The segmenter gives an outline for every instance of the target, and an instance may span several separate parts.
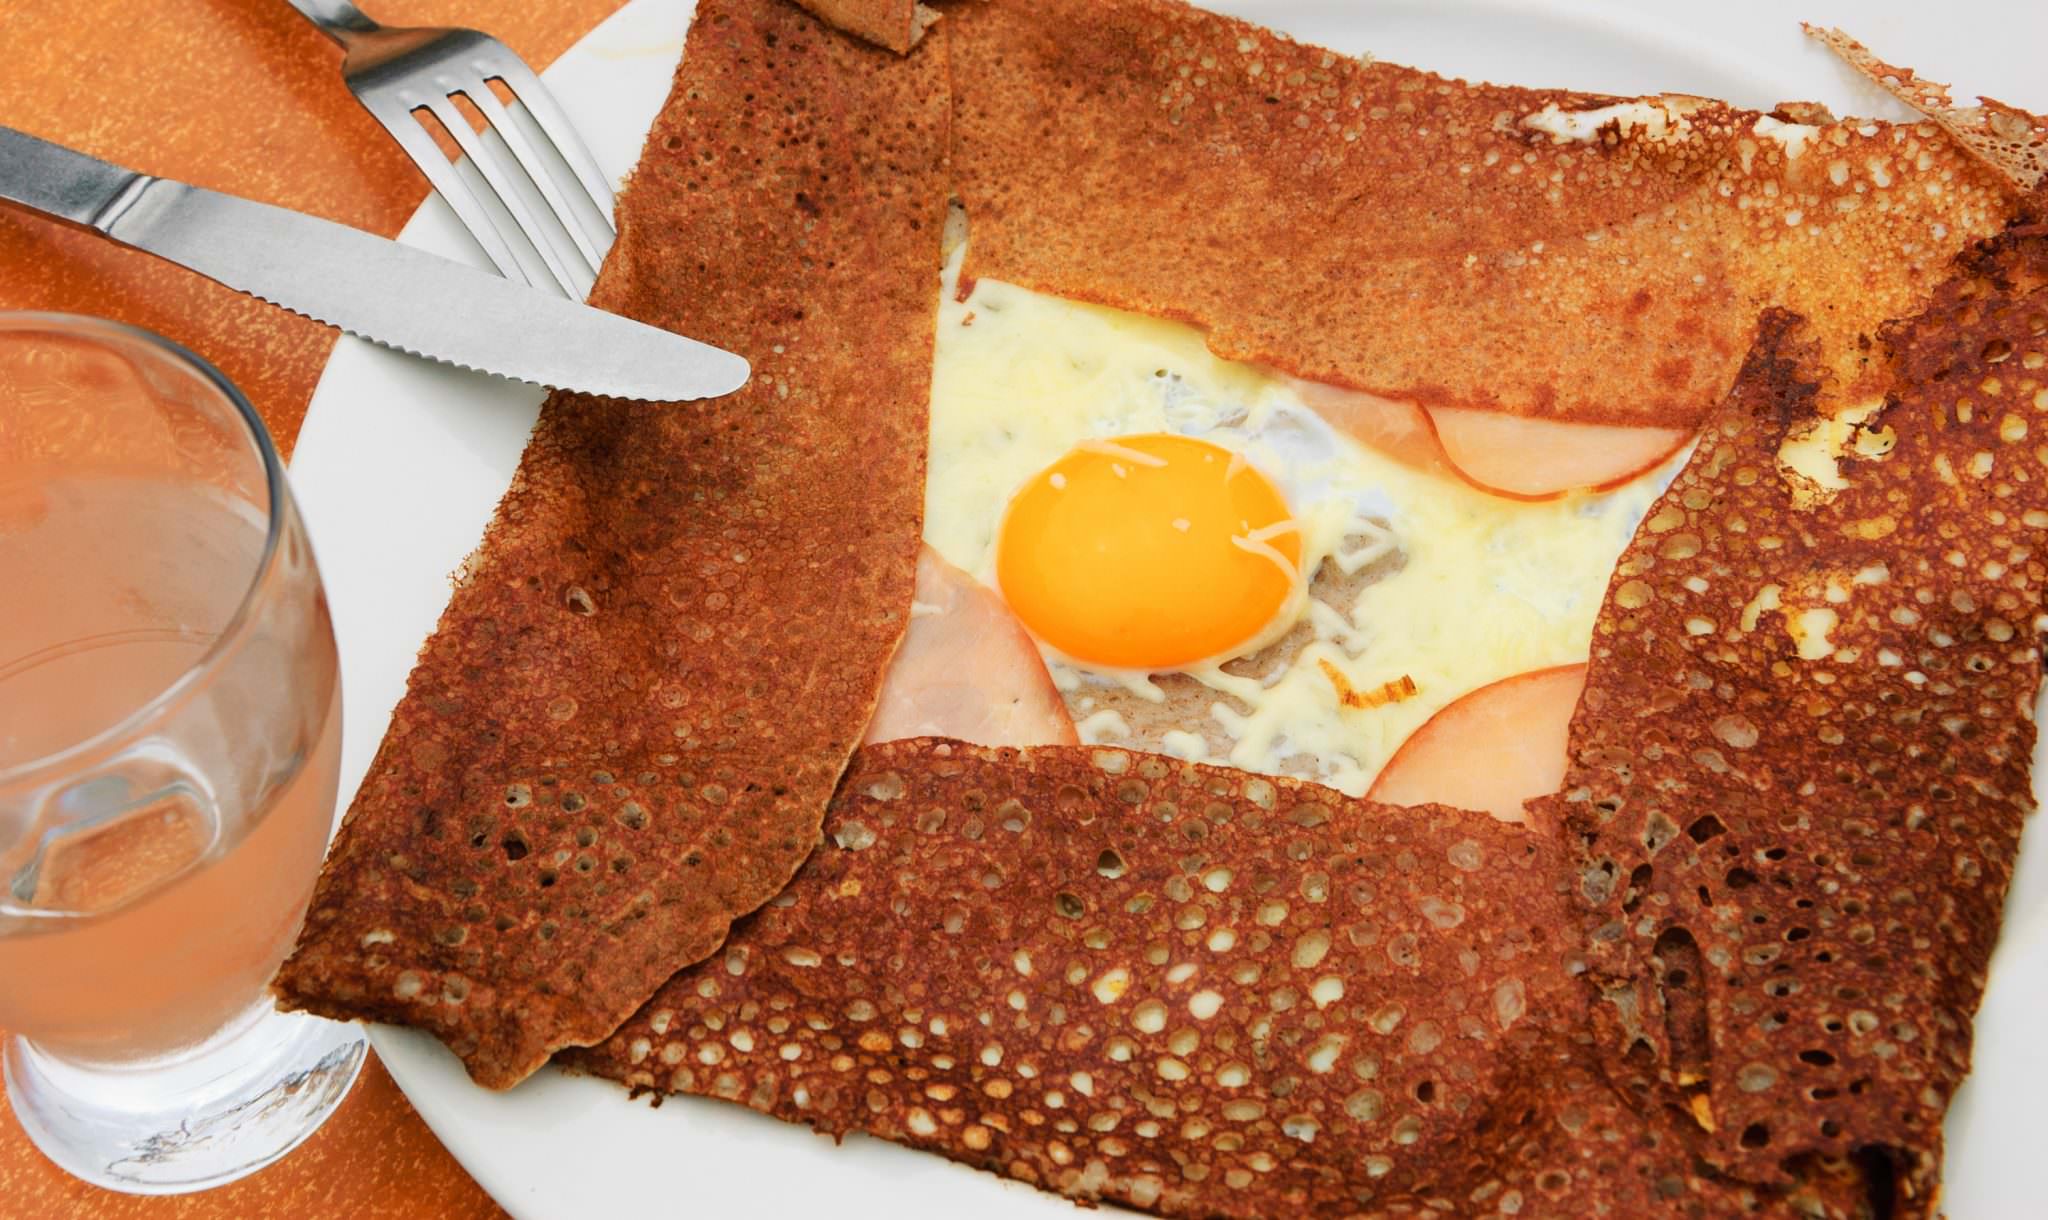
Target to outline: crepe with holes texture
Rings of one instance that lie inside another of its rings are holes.
[[[1344,382],[1341,365],[1441,379],[1444,400],[1595,420],[1707,422],[1700,453],[1652,514],[1608,591],[1565,789],[1528,831],[1450,809],[1389,810],[1308,785],[1114,750],[1051,747],[1017,753],[917,740],[863,751],[830,813],[830,843],[713,958],[678,975],[612,1037],[566,1061],[641,1089],[720,1097],[828,1131],[869,1131],[1069,1194],[1182,1215],[1424,1210],[1532,1215],[1925,1214],[1932,1209],[1941,1113],[1959,1075],[2024,803],[2039,572],[2025,533],[2048,523],[2026,441],[2043,392],[2029,229],[1996,236],[2024,203],[2011,182],[1932,124],[1794,124],[1713,104],[1489,89],[1338,59],[1223,19],[1152,3],[963,7],[949,16],[957,175],[983,273],[1208,324],[1218,349]],[[1797,474],[1777,454],[1828,411],[1888,401],[1839,479]],[[1429,400],[1430,385],[1352,381]],[[1430,199],[1442,222],[1400,209]]]
[[[1929,1210],[1940,1113],[1959,1074],[2025,789],[2025,702],[2034,688],[2024,531],[2048,520],[2012,464],[2042,389],[2025,232],[1973,263],[1933,316],[1889,330],[2022,206],[2010,179],[1932,124],[1796,123],[1706,102],[1476,87],[1336,56],[1157,0],[959,7],[904,58],[866,48],[771,0],[708,3],[633,190],[606,300],[746,351],[762,373],[747,396],[681,419],[560,401],[396,720],[284,982],[298,1002],[435,1028],[491,1083],[626,1013],[585,998],[648,1000],[617,1032],[566,1060],[634,1086],[732,1099],[830,1131],[867,1130],[1065,1192],[1185,1215],[1400,1208],[1544,1215]],[[1529,831],[1449,809],[1389,810],[1308,785],[1114,750],[990,751],[920,740],[865,751],[833,804],[830,843],[806,861],[823,804],[907,610],[922,422],[940,199],[966,197],[972,271],[1206,324],[1219,351],[1399,397],[1586,422],[1709,424],[1707,443],[1611,587],[1567,788]],[[1773,447],[1812,417],[1893,393],[1900,403],[1857,436],[1911,460],[1849,463],[1846,489],[1782,471]],[[1911,587],[1916,621],[1871,620],[1861,601]],[[789,537],[820,567],[766,566],[758,541]],[[775,891],[795,879],[714,953],[729,919]],[[1850,555],[1842,600],[1818,571]]]
[[[1175,1215],[1327,1214],[1400,1204],[1629,1216],[1688,1201],[1724,1215],[1747,1199],[1787,1197],[1693,1170],[1685,1130],[1662,1111],[1637,1116],[1605,1082],[1589,1038],[1564,866],[1553,842],[1477,812],[1372,805],[1312,784],[1118,750],[1075,746],[1006,751],[923,739],[863,749],[828,819],[828,840],[781,897],[736,928],[722,955],[680,974],[609,1040],[566,1061],[641,1089],[721,1097],[834,1134],[863,1130],[1079,1198],[1111,1200]],[[1794,1188],[1801,1200],[1839,1199],[1840,1184],[1818,1176]]]
[[[1969,253],[1923,311],[1883,332],[1884,405],[1861,424],[1835,479],[1814,480],[1784,468],[1779,452],[1811,428],[1825,370],[1807,327],[1786,314],[1769,317],[1730,404],[1622,557],[1595,633],[1587,689],[1571,728],[1571,764],[1561,793],[1538,807],[1576,853],[1574,888],[1591,911],[1588,946],[1599,1028],[1619,1077],[1698,1116],[1707,1160],[1752,1182],[1780,1182],[1813,1157],[1864,1157],[1901,1214],[1926,1214],[1936,1205],[1943,1112],[1969,1065],[1971,1030],[2032,790],[2030,785],[2048,501],[2039,441],[2048,408],[2048,234],[2026,223]]]
[[[1882,321],[1910,313],[1965,244],[1998,231],[2018,203],[2015,184],[1929,123],[1897,124],[1857,119],[1808,124],[1677,94],[1637,99],[1470,83],[1296,43],[1258,26],[1165,0],[1001,0],[951,9],[955,123],[952,174],[973,230],[964,273],[1203,325],[1217,354],[1430,407],[1478,407],[1567,422],[1695,427],[1722,398],[1749,346],[1760,310],[1775,304],[1803,314],[1844,397],[1868,388],[1867,349]]]
[[[679,968],[717,948],[730,922],[779,891],[816,843],[823,810],[866,721],[908,615],[920,529],[933,307],[945,189],[937,174],[946,122],[940,56],[907,60],[828,33],[793,7],[705,0],[687,42],[687,82],[656,123],[619,208],[620,237],[595,291],[596,304],[739,351],[754,364],[750,385],[723,399],[674,407],[552,396],[508,494],[422,657],[322,875],[300,943],[277,982],[286,1004],[329,1015],[399,1022],[433,1031],[486,1086],[511,1086],[561,1047],[600,1040]]]

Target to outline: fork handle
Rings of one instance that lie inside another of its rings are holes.
[[[381,27],[347,0],[285,0],[337,44],[347,48],[353,36],[378,32]]]

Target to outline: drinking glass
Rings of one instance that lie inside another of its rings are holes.
[[[348,1092],[366,1052],[357,1027],[275,1010],[266,985],[295,938],[332,825],[340,728],[338,662],[321,581],[277,453],[253,407],[215,368],[150,333],[98,320],[52,314],[0,314],[0,1029],[6,1029],[5,1082],[15,1114],[39,1148],[72,1175],[119,1191],[168,1194],[219,1185],[272,1162],[313,1131]]]

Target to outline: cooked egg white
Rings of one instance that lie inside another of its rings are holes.
[[[1349,794],[1362,794],[1401,741],[1447,703],[1500,677],[1586,659],[1592,626],[1617,556],[1682,457],[1609,493],[1534,503],[1509,500],[1395,462],[1327,427],[1280,379],[1258,368],[1217,359],[1192,327],[1056,298],[984,278],[964,302],[955,299],[958,250],[946,273],[935,355],[925,536],[946,559],[997,588],[995,554],[1006,509],[1025,484],[1081,443],[1156,432],[1193,436],[1240,454],[1281,491],[1300,529],[1303,573],[1314,574],[1326,559],[1343,566],[1370,563],[1398,547],[1406,562],[1363,587],[1352,605],[1328,605],[1312,596],[1290,607],[1314,628],[1313,637],[1281,671],[1250,676],[1226,671],[1227,656],[1179,667],[1220,695],[1203,723],[1180,725],[1158,739],[1172,753],[1268,773],[1308,773]],[[1128,730],[1116,712],[1096,712],[1088,692],[1106,684],[1158,694],[1148,674],[1083,664],[1047,648],[1047,659],[1085,741],[1119,740]],[[1376,691],[1406,677],[1414,693],[1372,706],[1345,706],[1343,691]],[[1218,725],[1231,748],[1221,757],[1209,749]]]

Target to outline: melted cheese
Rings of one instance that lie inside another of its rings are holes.
[[[1882,406],[1882,401],[1874,401],[1844,410],[1835,416],[1815,419],[1785,437],[1776,456],[1781,467],[1804,480],[1793,485],[1794,503],[1802,508],[1825,502],[1850,485],[1841,471],[1840,462],[1844,457],[1877,458],[1888,452],[1893,439],[1886,428],[1871,433],[1862,427]]]
[[[1688,116],[1698,108],[1698,99],[1685,95],[1665,96],[1612,103],[1601,107],[1575,111],[1563,109],[1554,103],[1522,117],[1521,126],[1547,134],[1556,142],[1590,142],[1596,139],[1601,129],[1612,123],[1623,137],[1638,129],[1652,142],[1681,138],[1691,133],[1692,125]]]
[[[1810,124],[1790,123],[1775,119],[1768,115],[1761,115],[1753,128],[1753,134],[1777,141],[1783,147],[1787,161],[1799,159],[1806,146],[1820,131],[1819,127]]]

